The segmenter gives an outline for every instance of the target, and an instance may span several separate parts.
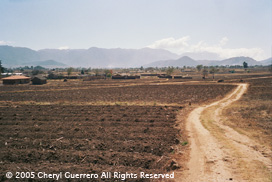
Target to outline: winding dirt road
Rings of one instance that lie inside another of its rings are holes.
[[[272,162],[268,155],[271,151],[259,145],[246,136],[223,124],[225,118],[221,116],[221,113],[224,108],[233,102],[237,101],[246,91],[248,86],[247,84],[238,84],[237,88],[230,94],[221,100],[208,105],[199,107],[193,110],[188,116],[186,128],[189,134],[189,141],[191,150],[190,155],[190,159],[187,166],[189,169],[180,181],[194,182],[198,181],[205,182],[212,182],[216,181],[220,182],[225,181],[271,181],[271,168]]]

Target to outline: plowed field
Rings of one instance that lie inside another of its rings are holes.
[[[167,173],[179,167],[184,168],[185,164],[178,164],[172,159],[175,152],[175,146],[182,146],[186,142],[183,135],[184,131],[176,128],[177,113],[185,107],[188,107],[188,101],[197,104],[222,97],[236,87],[231,85],[131,85],[127,83],[118,86],[83,84],[74,84],[67,87],[64,82],[61,86],[48,83],[49,85],[41,86],[25,85],[0,87],[0,128],[0,163],[1,179],[4,181],[6,172],[27,171],[43,171],[49,173],[64,171],[75,173],[100,173],[105,171],[125,173],[137,173],[141,172],[152,173]],[[117,102],[131,103],[127,105],[117,104]],[[66,104],[59,104],[63,100]]]

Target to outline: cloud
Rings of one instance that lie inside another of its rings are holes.
[[[239,56],[244,56],[251,57],[255,59],[259,60],[264,58],[264,51],[260,48],[227,48],[225,47],[228,41],[230,40],[226,37],[223,37],[219,42],[218,44],[214,45],[210,45],[207,43],[203,41],[199,41],[198,43],[194,44],[190,44],[190,36],[186,36],[178,39],[176,39],[172,37],[159,40],[148,46],[147,47],[158,49],[165,49],[174,52],[178,54],[182,54],[187,52],[194,53],[199,53],[208,52],[217,54],[221,59],[222,59]]]
[[[64,50],[71,49],[67,46],[63,46],[58,48],[60,50]]]
[[[184,36],[186,37],[183,37],[179,39],[175,39],[172,37],[164,39],[159,40],[154,42],[153,44],[148,47],[152,48],[157,48],[161,49],[166,48],[174,48],[187,47],[189,46],[187,42],[191,39],[190,38],[189,36]]]
[[[0,45],[9,45],[13,43],[10,41],[6,41],[0,40]]]
[[[220,41],[220,45],[223,46],[228,42],[228,38],[227,37],[223,37]]]

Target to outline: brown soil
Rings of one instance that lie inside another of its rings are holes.
[[[95,87],[89,87],[87,88],[78,86],[74,87],[64,90],[54,90],[45,88],[41,91],[24,89],[24,87],[17,91],[2,91],[0,95],[0,100],[5,102],[9,101],[14,102],[22,101],[43,102],[55,103],[58,102],[82,102],[86,103],[107,102],[151,102],[155,104],[160,103],[170,104],[173,103],[182,105],[190,102],[193,104],[197,104],[207,102],[218,97],[223,97],[227,93],[231,91],[235,86],[231,85],[207,85],[203,85],[140,85],[136,86],[114,87],[107,87],[103,88]],[[12,86],[6,87],[5,85],[4,89],[12,88]],[[16,88],[18,86],[13,86]]]
[[[197,85],[193,84],[168,83],[163,86],[160,80],[155,84],[148,81],[127,81],[113,82],[108,85],[108,81],[96,82],[72,82],[68,83],[49,81],[48,85],[38,86],[28,85],[0,86],[0,122],[1,126],[0,137],[0,144],[1,180],[5,179],[4,174],[8,171],[37,171],[54,172],[67,171],[75,173],[99,173],[106,171],[132,172],[165,173],[178,169],[182,171],[186,168],[185,164],[188,153],[188,142],[184,129],[185,117],[191,109],[188,105],[189,101],[194,106],[220,99],[237,86],[213,83]],[[127,106],[119,105],[119,102],[127,103]],[[144,105],[149,102],[153,104]]]
[[[0,158],[1,163],[0,171],[4,173],[8,171],[14,172],[19,169],[22,171],[45,171],[49,172],[60,171],[68,171],[82,173],[99,173],[103,171],[108,171],[131,172],[135,173],[142,172],[166,172],[171,169],[171,160],[170,156],[173,146],[181,142],[178,138],[178,130],[174,128],[176,117],[176,111],[181,108],[171,107],[149,107],[131,106],[127,107],[121,106],[83,106],[79,107],[73,106],[39,106],[26,105],[14,107],[1,107],[1,121],[0,142],[1,140]]]
[[[240,84],[235,91],[223,99],[214,103],[197,108],[191,112],[188,118],[187,130],[189,132],[191,147],[190,159],[188,165],[189,169],[185,176],[185,181],[240,181],[271,181],[271,160],[268,154],[272,151],[257,150],[264,146],[262,146],[257,144],[247,136],[237,132],[233,129],[225,125],[225,119],[222,115],[222,110],[232,103],[240,99],[242,95],[247,91],[247,84]]]

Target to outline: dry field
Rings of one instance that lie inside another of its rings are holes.
[[[67,103],[69,105],[82,103],[83,105],[87,103],[92,104],[101,104],[122,103],[131,105],[130,103],[154,105],[159,104],[177,104],[183,105],[189,102],[198,104],[207,102],[218,97],[222,97],[236,86],[228,85],[209,84],[203,85],[196,84],[192,85],[180,85],[176,84],[164,85],[149,84],[141,85],[129,84],[117,85],[87,85],[83,84],[73,85],[69,87],[39,86],[31,86],[33,85],[25,86],[5,86],[1,88],[0,102],[26,102],[24,103],[33,102],[43,104]]]
[[[178,131],[174,128],[175,118],[175,114],[178,108],[170,107],[113,106],[38,106],[24,105],[12,108],[8,107],[2,107],[1,122],[1,160],[3,164],[1,166],[1,171],[11,170],[13,172],[19,168],[22,171],[44,171],[48,172],[69,171],[75,173],[99,173],[103,171],[138,172],[142,171],[149,172],[159,172],[172,167],[167,163],[170,159],[166,156],[172,152],[171,146],[178,144]],[[162,160],[158,161],[162,156],[165,156]]]
[[[245,134],[253,138],[258,142],[267,146],[272,150],[272,77],[268,78],[256,79],[251,79],[245,80],[249,85],[247,93],[237,102],[228,107],[224,112],[225,116],[230,119],[225,123],[231,126],[231,127],[235,128],[240,132]]]
[[[177,127],[177,116],[185,121],[186,112],[180,112],[189,108],[188,104],[189,100],[194,105],[210,102],[221,98],[226,94],[233,90],[236,86],[220,84],[186,85],[171,84],[167,85],[155,85],[149,81],[114,81],[108,80],[99,82],[89,82],[75,81],[66,83],[62,82],[50,81],[47,85],[41,86],[26,85],[8,86],[0,86],[0,123],[1,127],[0,134],[0,162],[1,180],[6,179],[4,175],[8,171],[38,171],[53,172],[68,171],[72,173],[100,173],[104,171],[118,171],[122,173],[129,172],[166,173],[180,167],[185,169],[185,163],[176,164],[175,159],[177,145],[179,149],[179,158],[183,155],[187,142],[184,130]]]

